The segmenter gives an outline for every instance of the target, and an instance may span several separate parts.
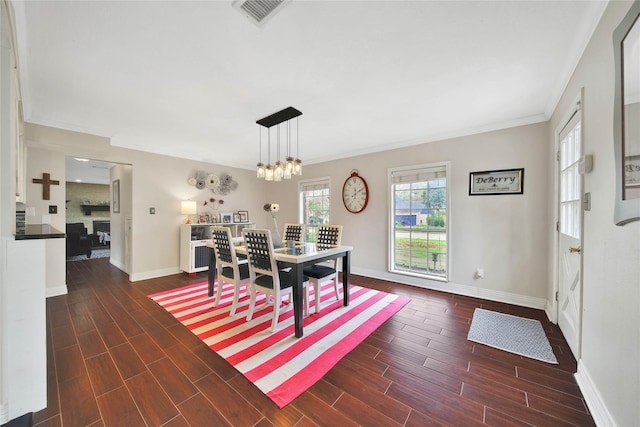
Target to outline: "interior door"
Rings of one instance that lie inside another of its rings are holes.
[[[579,162],[582,155],[580,110],[576,112],[560,134],[559,155],[559,203],[558,274],[558,323],[576,359],[580,358],[580,346],[582,311],[582,221],[583,217],[582,200],[582,176],[579,171]]]

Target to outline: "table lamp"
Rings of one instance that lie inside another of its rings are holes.
[[[181,213],[187,216],[185,220],[185,224],[192,224],[193,222],[190,217],[190,215],[192,215],[196,214],[197,210],[196,202],[194,201],[186,200],[188,201],[182,201],[181,204]]]

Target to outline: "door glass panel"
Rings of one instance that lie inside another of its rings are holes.
[[[581,226],[581,211],[580,207],[581,183],[581,178],[579,172],[578,165],[581,155],[581,144],[580,123],[578,122],[563,133],[563,137],[560,144],[560,163],[561,167],[560,176],[560,232],[575,238],[579,238]]]

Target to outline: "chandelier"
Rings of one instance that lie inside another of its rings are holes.
[[[256,121],[260,126],[259,130],[260,134],[260,152],[259,161],[256,167],[256,177],[268,181],[282,181],[282,179],[290,179],[294,175],[302,175],[302,162],[299,158],[299,126],[298,117],[303,114],[298,110],[292,107],[288,107],[282,110]],[[272,167],[271,162],[271,129],[276,126],[275,144],[276,146],[276,162]],[[263,128],[267,129],[267,165],[265,166],[262,161],[262,138]],[[281,139],[286,140],[286,155],[284,163],[280,162],[281,128],[286,132],[286,137]],[[295,126],[296,160],[292,155],[292,140],[291,136],[292,130],[292,123],[294,118],[296,119],[294,124]]]

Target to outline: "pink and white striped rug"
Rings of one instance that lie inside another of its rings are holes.
[[[358,345],[372,332],[409,302],[408,298],[356,286],[350,287],[350,306],[344,307],[341,300],[336,301],[332,282],[322,288],[319,314],[313,313],[314,299],[312,289],[310,301],[310,315],[304,318],[304,336],[298,340],[294,336],[293,306],[288,303],[289,309],[280,315],[276,332],[271,332],[272,306],[256,312],[252,320],[247,323],[248,296],[242,296],[234,317],[229,316],[234,285],[224,284],[221,302],[218,307],[213,307],[214,298],[207,297],[207,282],[196,284],[150,295],[149,297],[164,308],[196,335],[214,351],[224,358],[277,404],[281,409],[321,378],[345,355]],[[264,296],[259,293],[257,305],[264,301]]]

